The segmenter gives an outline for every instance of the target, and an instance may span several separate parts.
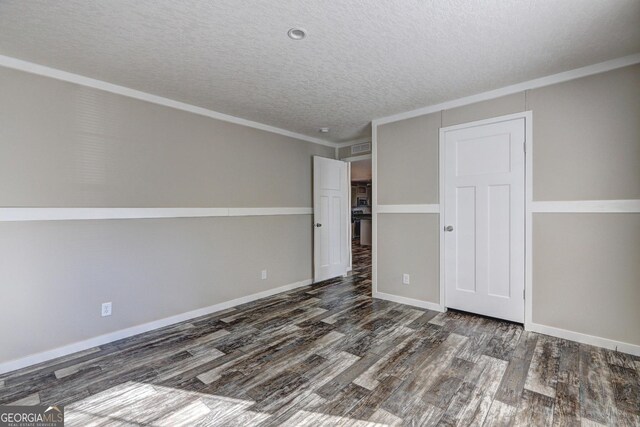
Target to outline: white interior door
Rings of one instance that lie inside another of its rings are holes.
[[[468,127],[456,127],[442,130],[441,149],[445,157],[442,163],[444,167],[444,226],[442,231],[444,243],[445,302],[448,307],[518,322],[524,322],[525,200],[525,118],[510,119]]]
[[[339,276],[346,274],[349,263],[350,254],[349,237],[349,196],[350,186],[346,162],[315,156],[314,161],[314,278],[315,282]]]

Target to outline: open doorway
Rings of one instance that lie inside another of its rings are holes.
[[[371,221],[372,189],[372,176],[371,159],[351,161],[351,213],[352,245],[371,246]]]
[[[365,249],[370,253],[372,242],[372,162],[371,155],[366,155],[343,159],[351,164],[349,165],[351,189],[350,196],[350,201],[351,243],[350,271],[354,269],[354,258]]]
[[[354,253],[358,260],[365,258],[364,253],[370,254],[372,242],[372,162],[370,154],[337,160],[314,156],[314,186],[313,190],[314,210],[313,232],[314,236],[314,283],[347,274],[353,270]]]

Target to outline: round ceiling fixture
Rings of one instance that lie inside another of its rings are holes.
[[[301,40],[305,38],[306,36],[306,32],[304,29],[296,28],[291,28],[287,33],[288,37],[292,39],[293,40]]]
[[[322,133],[327,133],[329,132],[329,128],[327,127],[321,127],[323,128],[319,128],[319,132]]]

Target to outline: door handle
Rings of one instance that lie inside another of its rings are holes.
[[[453,226],[451,225],[449,225],[444,228],[444,229],[446,232],[450,232],[453,231]]]
[[[316,222],[315,227],[322,227],[322,224],[321,223],[317,223]]]

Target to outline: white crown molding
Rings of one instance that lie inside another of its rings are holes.
[[[313,213],[313,209],[304,207],[279,207],[257,208],[230,208],[223,208],[0,208],[0,222],[35,221],[76,220],[138,219],[167,218],[227,217],[232,216],[265,216],[288,215],[309,215]]]
[[[628,199],[630,200],[590,200],[568,201],[536,201],[532,203],[532,212],[535,213],[640,213],[640,200]]]
[[[549,326],[533,323],[528,323],[524,326],[526,330],[542,334],[564,339],[621,352],[637,356],[640,356],[640,345],[632,344],[586,334],[582,333]]]
[[[404,214],[427,213],[440,213],[440,204],[410,204],[388,205],[381,205],[380,203],[377,207],[377,214]]]
[[[0,374],[2,374],[57,358],[65,356],[129,337],[147,332],[167,326],[228,309],[243,304],[312,284],[312,280],[308,279],[272,289],[187,312],[109,333],[71,344],[39,353],[0,363]]]
[[[444,312],[445,310],[443,306],[437,303],[419,300],[380,292],[373,292],[371,297],[380,299],[398,303],[426,309],[440,312]]]
[[[0,66],[47,77],[88,87],[140,100],[224,121],[265,131],[308,142],[335,148],[337,143],[313,137],[246,119],[240,118],[182,102],[159,96],[122,86],[76,74],[7,56],[0,55]]]
[[[623,57],[587,66],[508,86],[501,88],[421,108],[401,113],[375,119],[371,122],[373,127],[384,124],[398,121],[479,102],[529,90],[597,74],[640,63],[640,53]]]

